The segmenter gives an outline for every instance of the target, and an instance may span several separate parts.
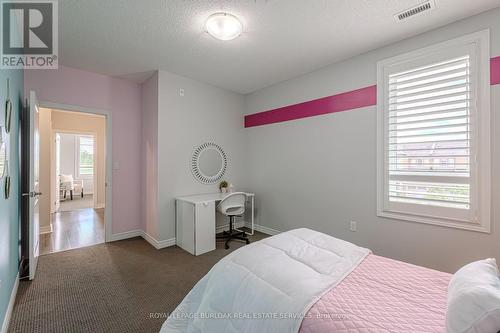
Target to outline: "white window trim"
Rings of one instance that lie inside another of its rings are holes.
[[[491,171],[490,96],[491,91],[490,78],[490,31],[487,29],[421,49],[377,62],[377,205],[377,215],[381,217],[469,230],[487,233],[491,233]],[[386,128],[386,118],[385,102],[386,89],[384,73],[386,68],[401,63],[421,58],[430,57],[437,52],[450,48],[463,46],[473,44],[476,48],[477,88],[476,105],[477,113],[476,117],[479,128],[479,135],[475,138],[476,142],[477,169],[475,179],[478,190],[471,199],[479,203],[470,209],[475,209],[476,223],[433,217],[415,215],[403,212],[390,211],[385,208],[386,190],[386,167],[387,159],[385,146],[387,133]]]
[[[95,135],[91,134],[77,134],[75,137],[75,178],[78,180],[86,180],[93,179],[93,178],[95,174],[96,148]],[[93,151],[94,155],[93,162],[94,166],[93,167],[93,174],[91,175],[81,175],[80,172],[80,137],[83,136],[92,137],[94,142],[93,147]]]

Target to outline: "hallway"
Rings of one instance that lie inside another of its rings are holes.
[[[51,215],[53,229],[52,233],[40,234],[40,255],[63,251],[102,243],[105,241],[104,222],[104,209],[85,208],[76,210],[59,212]]]
[[[75,195],[74,200],[69,200],[69,194],[67,199],[60,202],[59,207],[56,212],[64,212],[78,210],[78,209],[93,208],[94,206],[93,195],[91,194],[89,195],[85,195],[82,197]]]

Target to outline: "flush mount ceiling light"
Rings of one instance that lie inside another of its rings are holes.
[[[226,13],[216,13],[209,16],[206,22],[206,29],[209,34],[215,38],[226,41],[231,40],[239,36],[242,32],[242,24],[236,16]]]

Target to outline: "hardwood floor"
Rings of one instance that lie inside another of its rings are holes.
[[[104,209],[99,209],[88,208],[70,211],[60,212],[52,214],[53,233],[45,234],[40,235],[40,255],[63,251],[97,244],[104,243]]]
[[[74,200],[70,200],[69,197],[65,200],[61,201],[60,204],[59,208],[56,212],[70,211],[87,208],[93,208],[94,206],[93,195],[89,194],[91,195],[86,195],[82,198],[80,195],[74,196]]]

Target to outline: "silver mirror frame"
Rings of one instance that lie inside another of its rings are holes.
[[[6,149],[5,156],[6,158],[4,168],[3,177],[0,178],[1,179],[4,181],[4,195],[5,199],[8,199],[10,197],[11,187],[11,178],[9,174],[9,167],[7,151]]]
[[[10,81],[11,80],[7,79],[7,99],[5,103],[4,120],[4,125],[6,134],[10,133],[11,128],[12,108],[13,107],[12,102],[10,99]]]
[[[10,176],[6,176],[4,182],[4,193],[5,199],[9,199],[10,196],[11,184]]]
[[[222,148],[218,145],[212,142],[208,142],[201,145],[194,150],[191,161],[191,170],[195,178],[200,182],[204,184],[213,184],[220,180],[224,175],[227,169],[227,157],[225,153]],[[199,163],[202,152],[209,149],[217,151],[220,155],[222,160],[222,165],[218,173],[213,176],[207,176],[201,171]]]
[[[11,126],[12,108],[12,103],[10,99],[9,98],[6,102],[5,107],[5,129],[6,133],[10,133]]]

